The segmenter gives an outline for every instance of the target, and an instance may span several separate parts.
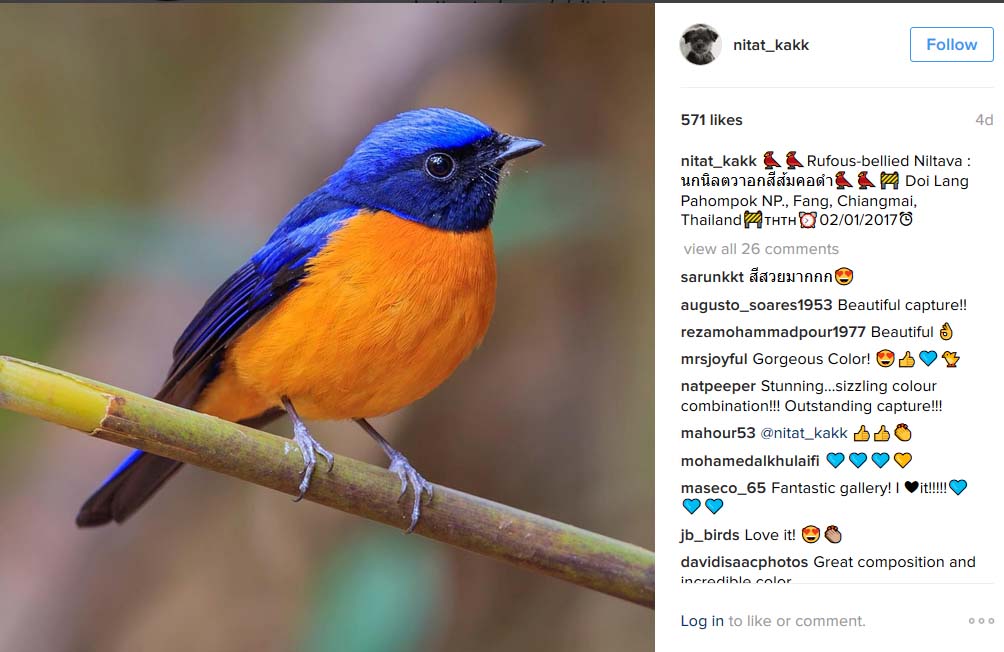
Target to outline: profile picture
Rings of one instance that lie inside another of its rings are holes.
[[[717,30],[706,24],[696,24],[687,28],[680,40],[681,52],[687,60],[696,65],[703,65],[713,62],[719,55],[722,47]]]

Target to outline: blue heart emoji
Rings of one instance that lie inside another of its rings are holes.
[[[850,461],[855,467],[860,468],[864,464],[867,459],[867,455],[864,453],[852,453],[848,456]]]
[[[722,508],[723,504],[723,499],[707,499],[705,502],[706,507],[714,514],[715,514]]]
[[[888,453],[874,453],[872,456],[872,461],[880,468],[884,467],[888,462],[890,457]]]
[[[951,488],[956,495],[960,495],[967,487],[968,485],[966,480],[951,480],[949,484]]]
[[[836,468],[842,464],[845,458],[844,453],[834,453],[832,452],[827,455],[827,461],[831,464],[833,468]]]
[[[925,363],[925,365],[930,366],[937,358],[937,353],[934,351],[921,351],[919,355],[921,361]]]
[[[689,513],[694,514],[701,505],[700,499],[686,499],[682,502],[684,507]]]

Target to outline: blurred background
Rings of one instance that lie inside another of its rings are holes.
[[[146,394],[155,394],[168,368],[172,343],[212,290],[258,247],[285,213],[336,168],[374,124],[410,108],[445,105],[477,116],[500,130],[543,140],[548,147],[516,163],[503,183],[494,226],[499,257],[499,291],[494,323],[480,349],[442,387],[416,405],[374,422],[429,480],[650,548],[654,547],[653,314],[653,6],[325,5],[0,6],[0,353],[34,360]],[[0,415],[0,649],[61,651],[278,650],[361,652],[652,649],[654,619],[647,609],[318,506],[188,466],[126,525],[81,531],[72,524],[77,508],[126,452],[118,446],[7,413]],[[384,454],[352,423],[316,423],[311,431],[334,452],[385,466]]]

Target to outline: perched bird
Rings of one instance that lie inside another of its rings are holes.
[[[869,188],[875,187],[873,183],[868,179],[867,175],[867,171],[861,171],[858,175],[858,179],[859,189],[863,190]]]
[[[780,167],[780,164],[774,159],[773,154],[773,150],[765,152],[764,157],[764,163],[765,169],[771,169],[776,167]]]
[[[854,186],[845,178],[845,171],[838,171],[835,176],[836,185],[839,189],[850,188]]]
[[[789,169],[795,169],[803,166],[797,159],[795,155],[797,153],[794,151],[789,151],[786,156],[786,162]]]
[[[305,495],[319,455],[333,468],[333,456],[309,434],[303,419],[354,419],[383,449],[400,481],[402,498],[410,485],[414,495],[409,532],[417,525],[424,493],[431,499],[432,487],[365,419],[403,408],[439,386],[484,338],[495,304],[496,274],[491,225],[501,172],[506,162],[540,148],[541,142],[500,133],[470,116],[443,107],[409,111],[375,127],[334,175],[292,209],[264,245],[210,297],[176,342],[172,366],[157,399],[236,422],[261,427],[285,413],[292,419],[295,440],[305,463],[297,501]],[[75,522],[82,527],[125,521],[183,464],[135,450],[82,506]]]

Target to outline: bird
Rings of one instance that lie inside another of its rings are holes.
[[[840,189],[849,188],[853,185],[845,179],[845,171],[838,171],[835,176],[836,185]]]
[[[773,150],[765,152],[764,157],[764,163],[765,169],[771,169],[776,167],[780,167],[780,164],[774,159],[773,154]]]
[[[960,358],[956,352],[945,351],[942,356],[945,360],[947,364],[947,367],[953,368],[957,366],[957,363]]]
[[[794,151],[789,151],[786,156],[786,162],[789,169],[795,169],[799,167],[803,167],[801,163],[797,159],[795,155],[797,153]]]
[[[311,436],[304,420],[353,419],[383,450],[401,483],[401,499],[410,487],[413,493],[408,533],[418,525],[423,497],[432,500],[432,486],[366,419],[395,411],[421,398],[445,381],[485,336],[494,308],[497,277],[491,226],[502,171],[507,162],[543,147],[542,141],[505,134],[468,115],[445,107],[410,110],[375,126],[334,174],[297,204],[280,222],[266,242],[210,296],[177,341],[169,371],[157,399],[252,427],[262,427],[286,413],[293,423],[293,439],[305,464],[295,501],[305,496],[319,456],[331,472],[335,457]],[[77,527],[91,527],[129,519],[183,464],[138,450],[131,453],[84,503],[76,518]]]
[[[869,188],[875,187],[873,183],[867,178],[867,171],[861,171],[858,175],[858,179],[859,189],[863,190]]]

